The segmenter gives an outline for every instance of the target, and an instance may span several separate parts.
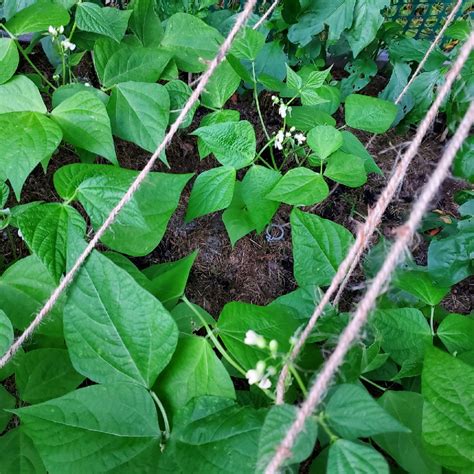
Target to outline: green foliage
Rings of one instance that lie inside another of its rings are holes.
[[[448,47],[436,48],[404,96],[398,97],[431,44],[427,39],[408,37],[397,23],[382,23],[387,0],[283,0],[259,30],[252,29],[267,2],[257,9],[179,127],[175,140],[121,211],[42,324],[0,372],[0,473],[40,473],[250,473],[264,472],[297,415],[297,409],[352,317],[340,308],[352,308],[364,286],[358,278],[349,284],[339,304],[327,304],[285,381],[285,405],[274,405],[278,374],[354,240],[357,219],[366,217],[358,197],[371,207],[374,200],[371,173],[381,174],[382,153],[374,158],[366,148],[367,137],[357,131],[382,134],[392,129],[401,134],[424,117],[470,29],[466,19],[453,23],[447,31]],[[134,0],[105,7],[98,1],[53,0],[0,0],[0,130],[0,243],[6,254],[0,256],[0,356],[29,324],[135,180],[149,153],[154,153],[177,118],[236,20],[233,6],[215,8],[215,2]],[[401,263],[316,411],[307,419],[281,472],[307,471],[312,459],[311,473],[383,473],[405,471],[412,473],[471,472],[474,465],[472,454],[474,316],[448,312],[446,302],[465,287],[451,288],[472,275],[474,199],[471,191],[463,188],[444,215],[434,213],[422,224],[416,261],[427,261],[422,267],[409,256]],[[211,251],[224,263],[238,260],[245,285],[263,293],[268,304],[263,307],[230,295],[219,316],[206,311],[218,307],[200,287],[202,277],[210,287],[217,278],[223,295],[233,273],[202,275]],[[442,107],[441,123],[452,134],[472,99],[472,59],[468,60]],[[471,136],[458,153],[452,171],[456,177],[473,181]],[[388,236],[368,251],[363,267],[369,279],[378,271],[390,245]],[[222,226],[215,215],[208,219],[210,239],[203,245],[199,216],[220,213],[232,247],[213,246]],[[257,272],[245,259],[250,245],[259,249]],[[189,240],[178,252],[174,247],[177,233]],[[373,78],[387,86],[374,98]],[[292,264],[296,288],[286,274]],[[278,280],[276,286],[267,286],[268,277]],[[283,260],[275,272],[274,256]],[[289,288],[289,293],[274,292],[274,288]],[[32,34],[28,45],[22,34]]]

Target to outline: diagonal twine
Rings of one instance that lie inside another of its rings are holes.
[[[398,229],[398,235],[382,267],[360,303],[352,319],[341,335],[335,350],[327,361],[309,392],[308,396],[297,413],[296,418],[266,469],[264,474],[276,474],[282,463],[291,456],[291,450],[298,436],[304,428],[305,421],[314,411],[321,401],[329,386],[334,375],[343,362],[346,354],[359,335],[371,312],[378,296],[388,281],[410,243],[432,199],[438,191],[443,181],[449,172],[450,167],[458,151],[469,134],[470,130],[474,123],[474,104],[472,102],[459,127],[444,153],[436,168],[413,207],[408,220],[403,226]],[[472,33],[470,39],[474,38]]]
[[[62,294],[72,282],[77,272],[98,243],[100,239],[115,220],[120,212],[132,198],[152,169],[156,161],[170,142],[188,113],[199,97],[213,73],[225,57],[230,48],[235,37],[251,15],[257,0],[248,0],[244,9],[237,18],[235,24],[206,71],[202,76],[197,86],[163,140],[151,157],[147,164],[138,175],[127,191],[108,216],[77,260],[30,324],[0,359],[0,368],[4,367],[22,345],[34,332],[46,316],[52,309]]]
[[[412,76],[398,96],[395,101],[395,104],[399,104],[401,100],[407,92],[424,67],[431,54],[442,39],[446,30],[455,17],[458,11],[462,7],[463,0],[458,0],[456,4],[447,18],[443,26],[434,39]],[[353,272],[359,264],[360,257],[365,249],[365,248],[361,251],[360,255],[355,258],[342,283],[333,301],[333,305],[337,305],[348,282]],[[369,149],[371,146],[377,135],[373,134],[364,148]]]
[[[281,405],[284,401],[285,384],[289,371],[289,366],[294,363],[316,323],[330,299],[344,279],[353,262],[359,260],[373,233],[379,224],[386,209],[404,178],[405,174],[423,139],[435,118],[442,103],[448,94],[453,83],[457,77],[466,61],[474,45],[474,33],[472,33],[460,50],[459,55],[446,77],[445,82],[440,88],[436,98],[420,125],[414,138],[409,147],[395,169],[390,179],[373,209],[369,211],[366,221],[360,228],[355,241],[344,260],[340,265],[328,289],[314,311],[305,328],[300,335],[279,376],[276,392],[276,403]]]

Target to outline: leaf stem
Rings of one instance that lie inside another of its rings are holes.
[[[323,411],[316,418],[317,421],[326,433],[330,439],[331,444],[338,440],[339,438],[338,436],[334,434],[332,430],[330,429],[325,420],[325,416]]]
[[[161,414],[164,421],[165,429],[163,433],[163,435],[165,439],[165,441],[169,439],[170,433],[171,432],[170,427],[169,421],[165,410],[163,405],[161,401],[156,394],[156,393],[151,390],[150,389],[150,393],[155,403]]]
[[[430,323],[431,333],[433,337],[435,336],[434,323],[434,318],[435,308],[436,307],[432,306],[430,308]]]
[[[367,378],[361,375],[360,374],[359,378],[367,383],[368,383],[373,386],[382,391],[385,392],[387,389]]]
[[[298,372],[292,364],[289,364],[289,369],[297,383],[303,394],[305,398],[307,397],[308,393],[308,391],[301,378]]]
[[[236,369],[239,373],[245,377],[246,373],[244,369],[236,362],[231,358],[219,341],[216,337],[211,329],[207,323],[201,315],[188,300],[184,294],[181,298],[182,300],[199,319],[205,328],[209,338],[212,341],[219,352],[227,361],[230,365]]]

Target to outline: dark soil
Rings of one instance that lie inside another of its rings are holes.
[[[282,206],[272,222],[283,226],[284,235],[281,241],[268,241],[265,232],[261,235],[250,234],[242,239],[232,248],[219,213],[202,217],[186,225],[183,219],[191,188],[189,184],[184,191],[178,209],[169,222],[168,230],[159,246],[147,257],[134,260],[141,269],[151,264],[176,260],[199,248],[199,253],[191,273],[187,290],[188,297],[216,316],[227,302],[238,300],[264,305],[281,295],[293,290],[296,286],[292,273],[292,256],[288,206]],[[343,225],[354,232],[367,213],[367,209],[375,203],[400,152],[404,150],[410,137],[401,137],[392,132],[376,138],[370,150],[386,177],[371,174],[366,185],[357,189],[335,186],[331,197],[318,205],[305,209]],[[417,195],[441,155],[443,145],[437,132],[432,131],[424,141],[396,198],[387,210],[379,232],[390,239],[395,229],[404,222]],[[176,135],[167,152],[171,172],[180,173],[190,172],[199,173],[216,165],[214,158],[199,160],[195,138],[187,134],[198,126],[203,113],[199,110],[190,128]],[[39,166],[27,180],[22,195],[22,202],[58,200],[52,182],[54,172],[64,165],[78,160],[73,152],[63,146],[53,158],[45,175]],[[4,267],[29,253],[15,231],[8,230],[0,233],[0,251]],[[135,145],[116,139],[117,156],[122,166],[140,170],[151,155]],[[456,216],[457,207],[453,200],[454,193],[466,185],[460,181],[450,177],[441,188],[432,208]],[[469,296],[469,280],[456,286],[443,304],[449,311],[467,313],[473,310],[473,302]],[[264,138],[250,95],[235,96],[229,102],[229,107],[239,110],[242,119],[248,120],[255,125],[258,144],[263,144]],[[342,310],[349,310],[359,298],[364,287],[362,272],[357,269],[341,301]],[[261,105],[266,122],[271,132],[278,130],[280,119],[271,103],[270,95],[263,95]],[[413,244],[413,251],[416,261],[422,265],[426,261],[427,241],[419,235]],[[90,58],[86,55],[78,74],[94,84],[95,79]],[[367,143],[371,135],[356,132],[363,143]],[[167,172],[167,168],[160,162],[155,167],[156,171]],[[9,206],[16,205],[11,197]],[[380,88],[385,82],[380,80]]]

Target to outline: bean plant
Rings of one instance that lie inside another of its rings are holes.
[[[162,171],[152,171],[100,241],[45,321],[0,373],[0,473],[65,473],[88,472],[263,473],[296,416],[296,410],[351,317],[337,305],[327,305],[299,358],[289,366],[284,405],[275,405],[275,381],[312,313],[355,238],[349,229],[316,213],[316,205],[329,199],[335,187],[360,188],[382,170],[363,142],[395,128],[402,133],[422,119],[459,47],[437,49],[398,106],[394,102],[429,45],[382,22],[387,1],[341,0],[316,2],[283,2],[268,21],[255,30],[259,9],[239,35],[178,132],[193,139],[199,158],[209,164],[202,173],[176,173],[165,151],[160,157]],[[125,168],[116,144],[118,138],[152,154],[192,93],[192,86],[209,65],[236,18],[236,11],[210,2],[168,2],[140,0],[110,6],[79,0],[3,0],[0,7],[0,228],[16,256],[15,235],[22,239],[29,253],[2,265],[0,279],[0,356],[27,326],[137,176],[139,167]],[[351,349],[317,412],[309,418],[281,472],[342,473],[405,471],[411,473],[472,472],[474,318],[449,312],[441,304],[453,287],[473,275],[474,198],[468,188],[456,196],[457,214],[427,216],[420,231],[427,244],[427,261],[422,266],[409,254],[400,264],[357,343]],[[229,300],[220,313],[212,315],[190,298],[185,286],[200,248],[181,259],[144,266],[141,259],[157,249],[184,194],[190,192],[184,219],[200,225],[200,217],[220,211],[232,247],[249,234],[263,234],[284,204],[289,210],[295,289],[264,306]],[[443,107],[447,134],[452,133],[472,97],[472,57]],[[387,84],[377,98],[361,91],[377,73],[376,56],[383,47],[388,51]],[[24,197],[28,182],[54,165],[48,202]],[[473,141],[469,137],[457,157],[452,174],[473,183]],[[363,271],[368,281],[377,273],[391,243],[381,238],[364,258]],[[351,52],[345,76],[339,81],[332,55],[342,45]],[[470,23],[461,19],[449,28],[449,37],[460,43],[469,35]],[[241,118],[232,101],[246,98],[252,122]],[[277,119],[276,127],[268,121],[269,107]],[[90,76],[82,76],[87,61],[92,62]],[[49,60],[48,68],[36,60],[42,54]]]

